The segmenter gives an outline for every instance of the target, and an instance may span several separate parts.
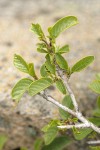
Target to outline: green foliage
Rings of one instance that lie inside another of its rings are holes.
[[[28,63],[19,55],[15,54],[14,57],[14,63],[15,67],[21,71],[30,75],[30,78],[24,78],[17,82],[17,83],[12,90],[12,98],[16,100],[19,100],[26,91],[32,96],[33,96],[39,93],[49,87],[55,83],[56,86],[63,95],[64,93],[64,97],[62,101],[62,104],[72,110],[74,109],[73,103],[71,98],[70,95],[66,95],[67,93],[66,87],[63,82],[62,78],[62,74],[63,74],[65,78],[69,79],[72,73],[81,71],[85,68],[90,65],[90,63],[94,61],[94,56],[88,56],[80,60],[76,63],[74,65],[71,69],[66,59],[61,55],[68,52],[69,52],[69,45],[65,45],[61,47],[56,45],[56,38],[65,30],[77,24],[78,22],[77,18],[73,16],[69,16],[67,17],[62,18],[55,23],[52,27],[48,28],[49,33],[50,34],[46,37],[40,25],[38,24],[32,24],[31,31],[35,33],[38,37],[39,39],[39,43],[37,43],[37,50],[39,53],[43,53],[45,56],[45,60],[43,64],[41,64],[40,70],[40,74],[42,77],[37,76],[35,72],[34,64],[32,63]],[[74,118],[67,112],[59,108],[59,112],[62,120],[51,120],[49,124],[45,126],[42,130],[44,133],[44,141],[42,139],[38,139],[35,141],[34,148],[36,150],[61,150],[67,145],[70,143],[70,139],[68,137],[60,135],[61,136],[55,137],[57,136],[59,131],[57,126],[59,125],[68,124],[79,122],[78,118]],[[73,128],[73,133],[76,140],[81,140],[89,135],[94,131],[90,128],[76,130],[78,129],[74,128]],[[98,106],[93,112],[94,117],[93,118],[89,118],[89,120],[98,126],[100,126],[100,98],[99,96],[97,104]],[[90,84],[90,88],[95,92],[100,94],[100,74],[98,74],[95,81],[94,81]],[[31,80],[31,79],[33,76],[34,80],[35,81]],[[45,142],[46,147],[45,145],[44,147],[44,142]],[[65,131],[60,131],[60,133]],[[71,94],[70,91],[69,94]],[[57,106],[57,101],[56,104]]]
[[[73,109],[74,107],[70,96],[68,95],[67,95],[63,98],[62,103],[63,105],[69,107],[67,108]],[[60,108],[59,107],[59,111],[61,118],[65,120],[69,118],[70,116],[70,114],[69,113],[65,111]]]
[[[34,64],[32,63],[27,64],[25,60],[19,55],[16,55],[15,53],[14,58],[14,64],[16,68],[25,73],[27,73],[34,78],[36,78],[36,76],[34,68]]]
[[[41,53],[46,53],[48,52],[44,49],[39,49],[38,47],[37,51]]]
[[[40,69],[40,73],[42,77],[47,77],[49,75],[46,69],[46,68],[45,64],[43,64]]]
[[[100,150],[100,146],[90,146],[90,149],[93,150]]]
[[[36,78],[36,76],[34,68],[34,64],[33,63],[29,63],[28,67],[29,69],[29,75],[33,77],[34,78]]]
[[[94,81],[91,83],[90,83],[89,87],[95,92],[99,94],[100,94],[100,81],[98,80],[99,81],[96,80]]]
[[[34,142],[34,150],[41,150],[43,145],[43,139],[39,138],[35,140],[37,141]]]
[[[64,84],[62,80],[60,79],[59,79],[54,83],[56,83],[56,87],[62,92],[60,93],[66,94],[66,89]]]
[[[97,99],[97,106],[99,110],[100,108],[100,95]]]
[[[3,135],[0,135],[0,150],[2,150],[4,146],[7,141],[8,137],[7,139],[7,136]]]
[[[78,72],[82,70],[88,66],[92,61],[93,63],[94,57],[95,56],[88,56],[80,60],[72,67],[71,72],[73,73],[74,72]]]
[[[100,117],[100,95],[97,99],[97,108],[93,110],[93,116]]]
[[[44,127],[42,129],[43,132],[45,132],[44,137],[45,145],[49,145],[55,138],[58,132],[58,127],[57,129],[58,121],[59,120],[54,120],[50,121],[50,123]]]
[[[60,55],[62,54],[56,53],[55,55],[56,61],[60,68],[61,68],[67,71],[68,69],[68,64],[66,60],[65,60],[63,56]]]
[[[92,129],[88,128],[84,129],[86,128],[82,129],[78,129],[78,132],[73,132],[74,136],[76,140],[81,140],[88,136],[92,131]]]
[[[96,108],[98,109],[93,110],[93,116],[100,117],[100,109]]]
[[[100,73],[99,73],[97,74],[96,75],[96,80],[100,80]]]
[[[80,132],[78,133],[79,132],[74,132],[74,136],[76,140],[81,140],[88,136],[93,130],[90,128],[83,128],[85,129],[81,129],[77,130]],[[89,122],[90,121],[96,125],[99,126],[100,124],[100,118],[89,118]]]
[[[53,81],[49,78],[42,78],[38,80],[33,82],[33,84],[32,82],[30,86],[29,87],[29,93],[32,97],[33,96],[44,90],[48,87],[52,85],[53,83]]]
[[[60,136],[56,138],[52,141],[53,142],[48,145],[43,147],[42,150],[62,150],[67,146],[70,144],[71,144],[72,140],[71,142],[71,139],[65,136]]]
[[[67,17],[61,18],[61,19],[57,21],[53,27],[49,28],[49,32],[51,37],[53,38],[57,38],[58,37],[60,33],[69,28],[77,24],[78,22],[77,18],[73,16],[69,16]]]
[[[65,45],[59,49],[58,50],[56,53],[63,54],[69,52],[69,45]]]
[[[38,24],[32,24],[31,29],[31,31],[35,33],[39,38],[40,40],[45,38],[44,34],[40,25]]]
[[[45,146],[46,145],[47,145],[51,143],[54,139],[56,136],[58,132],[58,128],[55,126],[51,126],[53,127],[50,127],[44,135]]]
[[[23,72],[28,73],[29,73],[28,65],[24,59],[19,55],[15,54],[14,57],[14,64],[16,68]]]
[[[49,55],[46,55],[46,60],[45,65],[47,69],[51,74],[55,74],[55,65],[51,62],[50,57]]]
[[[20,99],[26,91],[28,91],[29,86],[30,86],[33,81],[32,80],[27,78],[24,78],[19,81],[17,83],[12,90],[12,93],[11,94],[13,99],[17,100],[21,100]]]

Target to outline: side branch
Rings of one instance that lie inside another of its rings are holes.
[[[98,133],[100,133],[100,128],[99,128],[91,122],[86,119],[80,112],[76,112],[61,104],[52,97],[49,95],[47,95],[44,91],[42,94],[42,91],[39,95],[41,96],[48,101],[52,103],[58,107],[69,113],[75,117],[76,117],[84,124],[88,127],[92,129]]]
[[[90,127],[86,124],[82,123],[78,124],[72,125],[66,125],[58,126],[59,129],[71,129],[75,127],[76,128],[86,128]]]
[[[100,140],[96,140],[98,141],[88,141],[87,143],[92,145],[99,144],[100,144]]]
[[[76,112],[78,112],[79,111],[78,104],[76,100],[72,90],[70,88],[68,82],[67,75],[63,72],[64,71],[60,69],[58,65],[56,65],[56,69],[57,69],[58,76],[60,76],[60,77],[63,81],[66,88],[71,98]]]

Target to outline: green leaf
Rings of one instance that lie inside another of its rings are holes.
[[[2,150],[4,146],[7,141],[7,137],[4,135],[0,135],[0,150]]]
[[[86,128],[82,129],[78,129],[79,133],[78,132],[74,132],[74,136],[76,140],[82,140],[83,139],[90,134],[93,130],[89,128],[85,129]]]
[[[66,95],[63,100],[62,103],[63,105],[71,109],[73,109],[74,108],[70,95]],[[59,111],[61,118],[65,120],[69,118],[68,117],[71,115],[69,113],[65,111],[60,108],[59,107]]]
[[[49,32],[51,37],[56,38],[58,37],[60,33],[69,28],[77,24],[78,22],[77,18],[73,16],[69,16],[67,17],[61,18],[61,19],[57,21],[55,25],[51,28],[49,28]]]
[[[39,36],[39,38],[43,38],[42,39],[45,37],[41,27],[39,24],[32,24],[31,29],[31,31],[35,33],[35,34]]]
[[[29,66],[29,73],[32,77],[36,78],[36,76],[34,68],[34,64],[33,63],[29,63],[28,68]]]
[[[61,54],[69,52],[69,45],[64,45],[64,46],[60,48],[57,52],[57,53]]]
[[[27,78],[24,78],[19,81],[17,83],[12,90],[12,93],[11,94],[13,99],[18,100],[20,99],[25,92],[26,91],[27,91],[30,85],[33,81]]]
[[[56,82],[56,87],[62,92],[60,93],[66,94],[66,89],[64,84],[62,80],[60,79],[59,78]]]
[[[62,150],[67,146],[70,144],[71,144],[72,140],[66,136],[60,136],[56,138],[55,138],[52,143],[48,145],[43,147],[42,150]]]
[[[37,48],[37,51],[41,53],[49,53],[44,49]]]
[[[33,96],[42,91],[54,83],[52,81],[50,78],[42,78],[32,83],[29,88],[29,93],[32,97]]]
[[[45,65],[46,67],[48,71],[49,71],[53,74],[55,74],[55,65],[51,64],[51,62],[47,61],[46,60]]]
[[[43,139],[39,138],[35,140],[34,145],[34,150],[41,150],[42,148],[43,143]]]
[[[100,117],[100,109],[96,109],[94,110],[93,111],[93,116]]]
[[[92,117],[88,119],[90,120],[88,121],[90,121],[95,124],[95,125],[100,126],[100,118]]]
[[[74,133],[74,136],[76,140],[82,140],[83,139],[90,134],[93,130],[89,128],[84,129],[86,128],[82,129],[78,129],[80,133]],[[100,126],[100,118],[89,118],[89,122],[90,121],[95,124],[95,125]]]
[[[90,146],[90,149],[93,150],[100,150],[100,146]]]
[[[45,146],[46,145],[47,145],[51,143],[54,139],[56,136],[58,132],[58,130],[57,126],[54,126],[50,127],[44,135]]]
[[[63,58],[60,54],[56,53],[55,55],[57,64],[61,67],[59,68],[65,69],[63,70],[68,70],[68,64],[66,60],[65,61],[64,56]]]
[[[47,77],[48,75],[45,65],[46,64],[43,64],[40,69],[40,73],[42,77]]]
[[[56,136],[58,132],[58,128],[57,127],[59,120],[52,120],[48,123],[50,124],[48,124],[42,128],[42,130],[45,134],[44,135],[44,140],[46,145],[50,144],[54,139]]]
[[[57,126],[59,124],[59,120],[51,120],[48,124],[43,127],[42,130],[43,132],[47,132],[50,127]]]
[[[46,60],[45,65],[48,71],[49,71],[53,74],[55,74],[55,65],[53,64],[52,63],[48,54],[46,56]]]
[[[94,82],[90,83],[89,87],[95,92],[99,94],[100,94],[100,81],[92,81]]]
[[[97,106],[100,110],[100,95],[97,99]]]
[[[97,74],[96,75],[96,80],[100,80],[100,73],[99,73]]]
[[[23,72],[28,73],[29,73],[28,65],[24,59],[19,55],[16,55],[15,53],[14,58],[14,64],[16,68]]]
[[[73,73],[74,72],[78,72],[82,70],[88,66],[89,66],[89,64],[93,62],[94,58],[94,56],[88,56],[80,60],[72,67],[71,72]]]

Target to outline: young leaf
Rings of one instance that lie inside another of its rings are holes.
[[[99,94],[100,94],[100,81],[92,81],[94,82],[90,83],[89,87],[95,92]]]
[[[53,74],[55,74],[55,65],[51,64],[51,62],[50,61],[46,61],[45,64],[46,67],[48,71],[49,71]]]
[[[42,77],[47,77],[48,75],[45,65],[46,64],[43,64],[40,69],[40,73]]]
[[[42,77],[47,77],[48,75],[47,71],[46,70],[45,64],[43,64],[40,69],[40,73]]]
[[[93,62],[94,58],[94,56],[88,56],[80,60],[72,67],[71,72],[73,73],[74,72],[78,72],[82,70],[88,66],[89,66],[89,64]]]
[[[64,56],[63,58],[60,54],[56,53],[55,55],[57,64],[61,67],[59,68],[65,69],[63,70],[68,70],[68,64],[66,60],[65,61]]]
[[[11,94],[13,99],[17,100],[21,100],[20,99],[25,92],[27,89],[28,91],[28,89],[30,85],[33,81],[27,78],[24,78],[22,79],[18,82],[17,83],[12,90],[12,93]]]
[[[56,82],[56,87],[64,94],[66,94],[66,89],[64,84],[62,80],[60,79],[59,78]]]
[[[52,142],[51,144],[50,142],[50,144],[43,147],[42,150],[62,150],[67,146],[70,144],[71,144],[72,140],[66,136],[58,136],[60,137],[56,137]]]
[[[64,45],[66,46],[61,47],[56,53],[62,54],[65,53],[69,52],[69,45]]]
[[[29,63],[28,68],[29,66],[29,73],[32,77],[36,78],[36,76],[34,68],[34,64],[33,63]]]
[[[49,53],[44,49],[37,48],[37,51],[41,53]]]
[[[23,72],[28,73],[29,73],[28,65],[24,59],[19,55],[16,55],[15,53],[14,58],[14,64],[16,68]]]
[[[62,18],[61,19],[57,21],[55,25],[51,28],[49,28],[49,32],[51,37],[53,38],[57,38],[58,37],[60,33],[69,28],[77,24],[78,22],[77,18],[73,16],[70,16]]]
[[[55,74],[55,66],[51,61],[49,54],[47,54],[45,58],[46,58],[46,60],[45,65],[47,69],[51,74]]]
[[[68,95],[66,95],[63,100],[62,103],[63,105],[71,109],[75,108],[74,107],[70,96]],[[65,120],[69,118],[68,117],[71,115],[69,113],[65,111],[60,108],[59,107],[59,111],[61,118]]]
[[[40,25],[38,24],[32,24],[31,29],[31,31],[38,35],[40,39],[41,37],[43,39],[45,37]]]
[[[0,135],[0,150],[2,150],[4,146],[7,141],[7,137],[4,135]]]
[[[32,97],[33,96],[42,91],[54,83],[53,82],[50,78],[42,78],[32,83],[29,88],[29,93]]]
[[[56,136],[58,132],[58,130],[57,126],[54,126],[50,127],[44,135],[45,146],[46,145],[47,145],[51,143],[54,139]]]

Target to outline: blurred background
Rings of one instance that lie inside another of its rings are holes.
[[[39,23],[42,27],[46,34],[48,35],[47,30],[48,26],[52,26],[56,21],[62,17],[70,15],[76,16],[79,20],[79,24],[69,29],[63,33],[61,35],[57,40],[58,45],[69,44],[70,46],[70,53],[65,56],[71,66],[79,59],[87,55],[95,55],[95,60],[93,64],[82,72],[76,74],[72,76],[70,83],[73,90],[79,103],[81,110],[85,115],[89,116],[91,113],[92,107],[95,107],[96,95],[88,87],[89,83],[93,80],[96,73],[100,72],[100,18],[100,0],[55,0],[57,1],[51,0],[0,0],[0,131],[3,132],[12,133],[10,138],[15,137],[22,137],[17,131],[19,131],[25,134],[26,139],[19,140],[15,138],[14,140],[21,145],[27,139],[26,132],[29,129],[24,130],[23,125],[28,126],[30,119],[31,125],[34,119],[34,124],[40,128],[42,124],[39,124],[39,118],[43,118],[45,120],[48,118],[56,117],[58,114],[58,109],[38,96],[32,97],[32,98],[26,94],[23,97],[19,104],[16,106],[15,102],[13,102],[10,94],[12,88],[17,81],[22,77],[27,77],[27,75],[18,71],[13,64],[13,57],[15,53],[21,55],[29,62],[34,62],[37,73],[39,76],[39,69],[41,65],[44,61],[44,56],[37,53],[36,49],[37,37],[30,31],[31,23]],[[62,95],[53,87],[49,88],[49,92],[57,98],[61,103]],[[23,115],[23,119],[20,115],[18,122],[16,121],[18,116],[16,116],[16,112]],[[16,147],[16,142],[12,141],[12,147]],[[7,149],[11,150],[10,148],[11,144],[8,144]],[[21,124],[23,128],[18,128],[19,124]],[[31,142],[26,142],[27,146]],[[27,117],[29,120],[26,119],[26,115]],[[16,131],[14,130],[16,126]]]

